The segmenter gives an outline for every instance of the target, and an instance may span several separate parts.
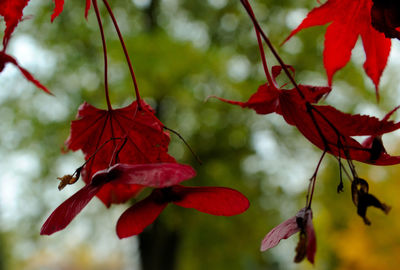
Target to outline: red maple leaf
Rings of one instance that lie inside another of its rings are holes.
[[[249,202],[245,196],[239,192],[230,188],[220,187],[188,187],[176,185],[171,187],[160,189],[156,189],[145,199],[135,204],[124,212],[119,219],[116,227],[118,238],[124,238],[139,234],[149,225],[153,223],[167,205],[171,203],[187,208],[192,208],[205,213],[221,216],[230,216],[242,213],[249,207]]]
[[[300,231],[300,239],[298,245],[296,249],[296,253],[295,262],[300,262],[306,257],[312,264],[314,261],[316,250],[316,240],[315,233],[312,221],[312,210],[303,208],[293,217],[280,224],[274,228],[266,235],[262,241],[260,250],[265,251],[276,246],[282,239],[286,239],[296,233]]]
[[[73,219],[89,202],[101,189],[106,183],[130,185],[137,185],[162,188],[174,185],[195,176],[195,172],[190,166],[173,163],[141,164],[136,165],[122,164],[118,163],[107,169],[99,171],[94,175],[90,183],[85,186],[56,208],[43,225],[41,230],[41,234],[49,235],[65,228]]]
[[[55,7],[52,15],[51,16],[51,22],[53,22],[56,17],[57,17],[62,13],[64,5],[64,0],[53,0],[55,4]],[[86,0],[85,15],[86,19],[87,18],[89,9],[90,9],[91,4],[91,0]]]
[[[324,64],[328,78],[329,85],[332,85],[332,78],[336,71],[344,67],[350,59],[351,53],[359,35],[361,36],[366,56],[366,60],[364,64],[365,71],[375,85],[377,97],[378,95],[378,87],[381,75],[386,65],[390,51],[391,41],[372,27],[371,22],[371,14],[372,0],[328,0],[325,4],[313,9],[296,29],[292,31],[286,41],[302,29],[314,26],[330,23],[325,34]]]
[[[3,38],[3,52],[7,46],[9,40],[15,28],[21,20],[23,15],[23,10],[27,4],[28,4],[29,0],[1,0],[0,3],[0,16],[3,16],[6,24],[6,27],[5,32]]]
[[[154,111],[143,101],[141,101],[141,108],[138,108],[136,100],[130,105],[121,109],[102,110],[98,109],[87,103],[81,105],[78,112],[77,120],[72,121],[70,135],[66,142],[66,146],[72,151],[81,150],[84,154],[86,160],[89,160],[82,170],[83,180],[88,184],[94,173],[100,170],[107,169],[112,163],[139,164],[169,162],[175,162],[175,159],[168,154],[169,134],[163,130],[164,126],[154,115]],[[108,208],[111,203],[123,203],[141,190],[142,187],[137,185],[117,184],[106,183],[97,194],[97,195]]]
[[[333,155],[360,161],[366,163],[378,165],[391,165],[400,163],[400,156],[391,156],[384,151],[383,144],[379,150],[372,144],[372,140],[386,133],[396,130],[400,128],[400,123],[396,123],[388,120],[397,108],[391,111],[384,119],[380,120],[378,118],[365,115],[354,115],[341,112],[331,106],[324,106],[312,104],[317,102],[330,91],[330,87],[319,87],[304,85],[299,85],[299,91],[294,88],[289,90],[279,89],[276,85],[275,76],[280,73],[273,72],[273,80],[269,83],[260,86],[257,92],[251,96],[247,102],[232,101],[219,98],[220,100],[246,108],[250,108],[254,110],[259,114],[268,114],[274,112],[282,115],[287,123],[291,125],[295,125],[304,136],[312,143],[321,149],[326,150]],[[352,136],[371,136],[362,144],[356,141]]]

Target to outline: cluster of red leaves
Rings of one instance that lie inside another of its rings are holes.
[[[0,14],[4,19],[6,26],[3,38],[3,48],[0,52],[0,73],[2,72],[6,64],[10,63],[16,66],[21,72],[25,77],[25,78],[33,83],[39,88],[46,92],[46,93],[51,94],[50,91],[37,80],[25,69],[19,65],[16,59],[6,53],[6,49],[10,40],[11,36],[18,24],[23,18],[23,10],[27,4],[28,4],[29,0],[0,0]]]
[[[146,227],[151,224],[166,206],[170,202],[184,207],[193,208],[209,214],[230,216],[242,213],[248,208],[249,202],[242,194],[229,188],[215,187],[184,187],[176,184],[195,176],[195,172],[190,166],[177,164],[174,158],[168,154],[169,134],[165,132],[163,124],[155,117],[154,112],[143,100],[139,106],[137,100],[129,106],[119,109],[100,110],[86,103],[81,106],[76,120],[71,123],[71,135],[65,143],[70,150],[81,150],[85,154],[86,164],[80,171],[87,185],[63,203],[51,214],[42,227],[41,234],[51,234],[65,228],[72,220],[87,204],[96,195],[108,207],[113,203],[122,203],[133,197],[144,187],[151,187],[156,188],[147,198],[135,204],[122,215],[117,224],[117,233],[120,238],[127,237],[138,234]]]
[[[341,173],[343,168],[341,158],[347,158],[352,175],[352,197],[358,213],[367,225],[371,224],[366,216],[367,207],[373,206],[387,213],[391,209],[368,192],[368,182],[358,177],[353,164],[353,160],[376,165],[391,165],[400,163],[400,156],[392,156],[387,153],[382,143],[382,135],[391,132],[400,128],[400,122],[389,121],[390,117],[400,106],[388,113],[382,120],[366,115],[354,115],[341,112],[332,106],[322,105],[317,105],[321,98],[327,95],[331,91],[330,87],[320,87],[305,85],[297,85],[290,70],[294,73],[294,68],[286,66],[259,25],[248,0],[240,0],[252,20],[256,31],[261,57],[268,82],[258,88],[257,92],[252,95],[247,102],[240,102],[217,98],[228,103],[255,110],[257,114],[265,114],[276,113],[281,115],[288,124],[293,125],[313,144],[324,151],[310,182],[307,198],[306,207],[293,217],[271,230],[262,241],[261,252],[273,247],[283,240],[300,231],[300,238],[296,251],[295,262],[300,262],[306,257],[313,264],[316,250],[316,239],[312,221],[311,205],[317,173],[322,160],[326,152],[335,156],[339,161]],[[345,66],[350,58],[351,52],[360,34],[366,55],[364,69],[375,85],[377,97],[380,78],[385,67],[390,52],[391,40],[385,37],[396,37],[400,25],[399,4],[389,0],[357,0],[328,0],[325,4],[312,10],[299,26],[293,30],[286,41],[301,30],[308,27],[330,23],[325,36],[324,63],[328,78],[328,83],[331,87],[333,74]],[[272,68],[272,76],[268,70],[261,38],[262,36],[281,66]],[[295,87],[287,90],[278,87],[275,79],[283,69]],[[354,136],[369,136],[362,144],[355,140]],[[337,191],[343,190],[342,178]]]

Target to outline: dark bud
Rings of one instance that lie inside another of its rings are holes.
[[[400,1],[396,0],[373,0],[373,5],[371,9],[371,23],[374,28],[378,31],[385,34],[386,38],[395,38],[400,39],[400,32],[396,28],[400,27]]]
[[[344,191],[344,187],[342,179],[341,178],[339,185],[337,187],[337,193],[340,193]]]
[[[384,153],[386,153],[381,137],[382,136],[378,136],[373,138],[372,145],[370,151],[370,159],[371,161],[375,161],[379,159],[380,156]]]
[[[179,192],[180,187],[178,186],[171,186],[173,187],[169,187],[158,189],[154,189],[152,193],[152,196],[154,196],[154,200],[156,203],[163,204],[172,202],[176,202],[182,200],[182,196]]]

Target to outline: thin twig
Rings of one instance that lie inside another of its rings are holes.
[[[179,137],[188,148],[199,164],[202,165],[202,162],[198,156],[193,150],[191,147],[181,135],[177,132],[176,131],[165,126],[164,125],[164,129],[165,129],[173,133]]]

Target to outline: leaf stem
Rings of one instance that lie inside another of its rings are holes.
[[[281,66],[287,76],[291,82],[294,86],[299,95],[304,99],[305,99],[305,97],[301,90],[295,81],[293,77],[287,67],[287,66],[277,52],[269,39],[262,29],[257,20],[252,12],[250,3],[246,0],[240,0],[243,6],[250,17],[255,27],[259,32],[267,45]]]
[[[273,81],[271,76],[269,72],[267,63],[265,53],[263,46],[262,41],[260,34],[260,33],[255,25],[254,24],[255,33],[256,31],[257,40],[260,52],[262,62],[264,71],[268,81],[271,86],[275,85],[274,81]],[[250,5],[249,4],[249,9],[253,17],[254,16],[255,16],[253,11]]]
[[[127,62],[133,82],[137,101],[139,110],[141,110],[141,104],[140,100],[141,100],[138,86],[135,75],[130,58],[125,44],[124,40],[117,22],[115,17],[109,4],[107,0],[103,0],[103,4],[104,3],[111,18],[115,29],[117,33]]]
[[[100,15],[97,3],[97,0],[92,0],[93,5],[98,23],[101,35],[103,49],[104,61],[104,75],[105,93],[108,110],[111,112],[112,108],[109,96],[108,81],[108,68],[107,51],[105,38],[104,33],[104,31]]]
[[[165,129],[173,133],[179,137],[188,148],[197,161],[201,166],[202,162],[196,153],[195,153],[191,147],[181,135],[176,131],[165,126],[164,125],[164,129]]]
[[[312,177],[310,179],[310,185],[308,190],[306,204],[306,208],[310,208],[311,206],[312,201],[315,188],[316,179],[319,168],[325,155],[327,151],[325,149],[322,154],[320,158],[314,173]]]

